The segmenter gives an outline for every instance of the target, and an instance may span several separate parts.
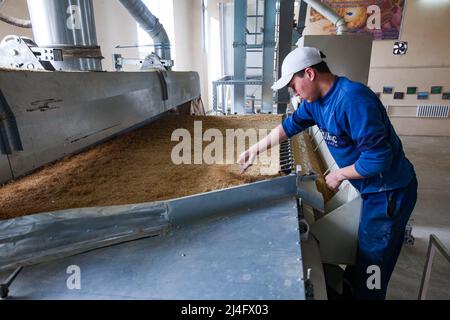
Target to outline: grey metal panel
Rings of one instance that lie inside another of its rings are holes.
[[[361,82],[367,85],[368,81],[370,66],[373,39],[371,34],[360,34],[356,35],[350,34],[344,35],[315,35],[317,36],[308,35],[304,36],[304,47],[315,47],[323,51],[327,57],[326,60],[332,72],[338,75],[345,76],[352,80]]]
[[[166,110],[181,105],[194,99],[200,96],[200,81],[198,73],[194,72],[165,72],[165,80],[167,84],[168,90],[168,99],[165,105]]]
[[[306,204],[323,213],[325,212],[325,205],[324,203],[323,194],[318,191],[316,183],[317,176],[306,175],[304,176],[299,176],[297,181],[298,195],[302,200]]]
[[[0,269],[12,267],[21,264],[33,264],[57,257],[65,256],[112,244],[149,236],[154,234],[167,226],[157,217],[163,217],[175,225],[189,224],[203,218],[216,216],[221,213],[257,207],[260,203],[295,197],[296,193],[295,175],[288,176],[188,197],[162,202],[103,207],[74,209],[48,213],[44,213],[0,221]]]
[[[247,0],[236,0],[234,3],[234,80],[246,80],[246,69],[247,61],[246,46],[247,44],[246,39],[247,17]],[[241,114],[245,114],[246,96],[246,89],[245,84],[236,84],[234,87],[234,112]]]
[[[190,197],[173,200],[168,203],[168,207],[170,219],[176,224],[188,222],[194,218],[197,219],[211,214],[211,212],[219,213],[234,210],[238,207],[252,207],[256,204],[262,201],[267,201],[276,200],[288,196],[296,196],[296,174],[283,177],[254,183],[240,187],[227,189],[226,192],[210,192],[194,197]]]
[[[236,210],[231,212],[174,229],[165,235],[122,244],[51,262],[25,268],[10,288],[12,297],[19,299],[153,299],[224,300],[263,299],[267,300],[286,299],[305,299],[301,251],[295,198],[285,197],[276,202],[260,202],[257,208]],[[67,290],[66,283],[69,276],[65,270],[72,265],[79,266],[81,273],[81,290]],[[5,278],[9,273],[2,272],[0,278]]]
[[[352,265],[355,263],[357,248],[357,242],[358,228],[360,220],[362,201],[361,197],[357,197],[331,212],[311,225],[311,232],[317,239],[320,245],[320,251],[323,263]]]
[[[86,72],[41,72],[9,71],[0,73],[0,87],[15,117],[23,147],[23,151],[13,153],[10,157],[14,177],[23,175],[43,165],[63,157],[80,151],[87,147],[137,125],[145,122],[170,109],[183,104],[200,96],[200,90],[198,74],[193,72],[166,72],[169,99],[163,102],[161,82],[156,72],[102,73]]]
[[[326,287],[326,281],[323,268],[322,261],[320,254],[319,243],[314,237],[310,236],[306,239],[302,239],[301,244],[302,252],[302,256],[303,266],[305,274],[307,274],[307,270],[311,268],[311,281],[313,285],[314,300],[326,300],[328,299]]]
[[[104,208],[91,208],[67,210],[58,212],[27,216],[0,222],[0,270],[21,265],[28,265],[67,256],[118,243],[161,234],[169,227],[168,215],[165,203],[153,203],[150,204],[108,207]]]
[[[295,175],[164,202],[125,206],[71,210],[24,217],[0,222],[0,260],[1,264],[0,280],[9,276],[9,269],[23,263],[27,265],[11,288],[12,297],[23,299],[305,299],[297,204],[295,196]],[[76,265],[81,268],[81,291],[71,291],[66,288],[67,266]],[[122,242],[149,236],[153,237],[126,243]],[[95,248],[103,249],[86,252]]]
[[[0,154],[0,181],[7,181],[12,179],[13,178],[12,173],[7,156],[5,155]]]
[[[274,68],[275,46],[275,39],[276,9],[277,0],[264,0],[264,35],[263,58],[263,75],[262,98],[262,112],[265,113],[273,112],[273,103],[274,105],[273,96],[274,94],[271,88],[274,82]]]

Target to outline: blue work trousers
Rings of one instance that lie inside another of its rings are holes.
[[[351,284],[353,299],[376,300],[385,300],[388,284],[404,242],[405,228],[416,203],[418,183],[415,175],[409,184],[403,188],[387,191],[362,195],[363,202],[358,233],[358,246],[356,262],[354,266],[347,267],[345,271],[345,277]]]

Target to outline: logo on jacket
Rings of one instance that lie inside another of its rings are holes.
[[[321,132],[324,138],[324,140],[327,144],[327,145],[338,148],[340,147],[344,147],[350,144],[347,138],[334,135],[333,135],[323,129],[320,129]]]

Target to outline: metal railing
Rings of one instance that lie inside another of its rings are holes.
[[[247,76],[247,80],[236,80],[231,76],[226,76],[218,80],[212,82],[213,88],[213,110],[215,114],[221,113],[225,115],[228,111],[224,109],[226,105],[225,98],[225,94],[223,90],[224,86],[230,85],[233,86],[237,84],[250,85],[262,85],[263,81],[260,77],[256,77],[252,78]],[[218,88],[220,86],[222,87],[221,100],[222,98],[221,109],[218,108]]]
[[[421,300],[426,300],[426,298],[430,284],[431,272],[433,260],[435,255],[436,251],[439,251],[449,264],[450,262],[450,253],[449,249],[444,246],[442,242],[438,239],[436,235],[431,234],[428,248],[426,261],[420,287],[418,299]]]

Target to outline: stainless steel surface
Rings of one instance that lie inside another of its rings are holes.
[[[0,270],[15,267],[19,265],[30,264],[46,261],[55,257],[62,257],[114,244],[158,234],[167,229],[169,222],[172,226],[188,224],[202,219],[242,208],[251,208],[263,202],[275,202],[285,197],[294,198],[296,190],[295,181],[296,177],[293,175],[280,178],[193,196],[161,202],[104,207],[74,209],[28,216],[8,220],[0,221]]]
[[[81,47],[94,48],[98,46],[92,0],[27,0],[28,7],[33,26],[33,33],[35,41],[40,47],[56,48],[73,47]],[[101,60],[93,58],[79,58],[75,57],[71,58],[67,57],[64,61],[54,63],[55,69],[60,70],[85,70],[98,71],[102,70]]]
[[[358,197],[329,213],[311,225],[311,232],[318,241],[320,245],[320,252],[323,263],[352,265],[355,263],[357,246],[357,237],[361,211],[362,201],[361,197]]]
[[[32,266],[26,267],[11,289],[11,298],[24,299],[195,299],[305,299],[302,260],[295,194],[295,175],[166,202],[171,228],[158,236],[125,243]],[[66,284],[69,276],[66,272],[69,266],[79,266],[81,290],[68,290]],[[91,230],[95,231],[97,221],[106,221],[109,217],[96,215],[91,221]],[[45,236],[28,229],[24,226],[23,233],[33,237]],[[142,206],[141,222],[145,222],[145,210]],[[9,273],[9,269],[0,273],[0,279]],[[56,213],[47,217],[54,220],[58,217]],[[79,232],[71,234],[75,239],[80,236]],[[65,240],[69,242],[70,234],[64,234]],[[120,219],[126,221],[128,215],[124,214]]]
[[[19,177],[60,158],[80,151],[87,147],[134,127],[144,124],[153,118],[169,110],[192,100],[200,96],[200,87],[198,74],[194,72],[164,72],[164,80],[167,86],[168,99],[163,101],[163,87],[158,72],[99,73],[95,72],[45,72],[1,71],[0,76],[0,87],[7,102],[11,108],[16,122],[24,151],[15,151],[9,157],[14,177]],[[2,170],[1,177],[6,174]]]
[[[139,24],[144,31],[148,33],[154,42],[156,54],[158,55],[160,59],[166,61],[169,68],[173,65],[171,62],[171,46],[169,38],[163,26],[142,1],[143,0],[118,0],[124,7],[132,16]]]
[[[198,219],[206,217],[212,213],[216,214],[229,211],[235,210],[239,207],[244,207],[251,208],[263,202],[271,202],[286,197],[295,198],[296,194],[296,174],[283,177],[254,183],[239,187],[232,188],[222,191],[206,193],[196,197],[189,197],[175,200],[168,202],[169,216],[172,222],[176,224],[188,223],[193,218]]]
[[[0,295],[2,299],[4,299],[8,297],[9,293],[9,288],[22,270],[23,270],[23,267],[21,266],[17,268],[4,282],[0,284]]]
[[[169,226],[167,207],[165,203],[154,203],[150,204],[94,208],[74,209],[57,212],[40,214],[0,221],[0,270],[35,264],[88,251],[95,249],[141,238],[159,235],[165,231]]]
[[[345,34],[348,30],[344,18],[340,16],[331,8],[325,3],[318,0],[302,0],[307,3],[318,12],[324,16],[324,17],[330,21],[337,27],[336,31],[338,35]]]

